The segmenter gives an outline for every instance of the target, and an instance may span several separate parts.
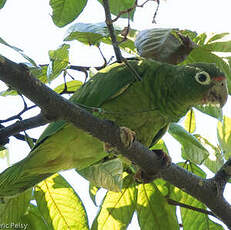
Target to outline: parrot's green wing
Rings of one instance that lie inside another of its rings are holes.
[[[127,68],[127,64],[120,64],[116,63],[109,66],[98,72],[96,76],[92,77],[91,79],[75,92],[75,93],[70,99],[73,103],[78,105],[83,108],[91,111],[98,107],[100,112],[100,107],[103,103],[109,99],[119,95],[123,93],[123,91],[127,89],[132,83],[138,80],[135,75],[136,74],[131,74],[131,70]],[[37,143],[33,149],[37,147],[41,143],[50,136],[62,129],[66,125],[66,121],[57,121],[52,123],[48,126],[40,137],[37,141]],[[145,75],[142,73],[146,70],[141,66],[137,71],[141,79]],[[128,63],[133,69],[139,61],[137,60],[133,60]],[[107,73],[110,72],[110,74]]]

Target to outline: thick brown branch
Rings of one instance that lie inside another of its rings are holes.
[[[120,138],[120,128],[110,121],[104,121],[99,119],[88,112],[80,108],[56,93],[43,84],[37,79],[33,78],[29,73],[19,65],[5,58],[0,57],[0,79],[6,83],[17,89],[42,109],[43,114],[50,120],[65,120],[73,123],[77,127],[89,133],[104,142],[106,142],[116,147],[123,155],[142,168],[147,174],[151,175],[158,173],[160,177],[191,195],[208,206],[208,208],[230,228],[231,228],[231,207],[223,197],[222,195],[218,193],[216,183],[211,179],[206,180],[195,175],[172,163],[169,167],[163,169],[163,161],[154,153],[137,141],[134,141],[129,149],[125,148]]]
[[[224,189],[226,184],[227,184],[231,177],[231,157],[220,169],[211,180],[212,181],[216,184],[217,188],[219,194],[223,194]]]

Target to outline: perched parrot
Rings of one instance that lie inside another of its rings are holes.
[[[128,65],[125,63],[115,63],[105,68],[100,71],[79,89],[75,93],[70,99],[74,103],[92,112],[101,119],[106,119],[114,121],[119,126],[127,127],[135,132],[137,140],[148,147],[152,146],[163,136],[171,122],[177,122],[193,106],[205,104],[214,104],[223,106],[227,99],[227,88],[225,75],[217,68],[215,64],[199,63],[182,66],[171,65],[150,60],[141,59],[137,60],[128,60]],[[104,143],[87,133],[77,128],[72,124],[65,121],[58,121],[50,124],[38,140],[36,144],[27,157],[3,171],[0,175],[0,197],[16,195],[35,185],[46,178],[59,171],[74,168],[81,170],[99,161],[109,154],[104,149]]]

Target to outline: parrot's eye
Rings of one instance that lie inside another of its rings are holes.
[[[198,72],[195,76],[196,81],[201,84],[203,85],[207,85],[210,84],[211,80],[210,75],[206,72],[202,71],[204,72]]]

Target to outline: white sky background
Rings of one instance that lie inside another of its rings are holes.
[[[64,35],[66,30],[69,26],[62,28],[58,28],[54,25],[50,16],[51,12],[48,0],[7,0],[5,7],[0,12],[0,37],[10,44],[22,49],[26,54],[32,58],[39,64],[49,63],[48,50],[57,49],[63,42]],[[199,32],[231,32],[231,15],[230,11],[231,7],[231,1],[227,0],[168,0],[166,1],[160,0],[161,2],[158,14],[156,18],[157,24],[152,24],[152,19],[156,4],[151,1],[145,8],[138,8],[134,22],[133,27],[139,30],[156,27],[161,27],[187,29]],[[71,54],[71,64],[76,65],[101,65],[103,62],[97,48],[88,48],[80,43],[72,41],[70,50]],[[69,181],[78,192],[86,207],[91,224],[97,210],[88,197],[84,194],[88,194],[88,183],[78,176],[74,177],[72,172],[68,171],[63,174],[68,175]],[[87,7],[79,18],[74,22],[85,22],[92,23],[104,21],[104,10],[96,0],[89,0]],[[15,105],[15,98],[11,97],[4,98],[0,96],[0,119],[4,119],[20,111],[23,106],[20,99]],[[16,140],[12,138],[9,147],[11,158],[11,162],[15,162],[24,157],[28,153],[29,148],[25,143]],[[15,52],[10,49],[0,45],[0,54],[7,57],[13,61],[20,62],[26,62],[23,58]],[[203,129],[203,135],[207,137],[212,133],[209,138],[214,140],[216,136],[216,125],[211,126],[211,121],[207,127]],[[41,129],[33,129],[30,133],[33,137],[37,137],[41,134]],[[105,56],[109,59],[112,52],[111,48],[107,48],[108,50],[104,50]],[[226,193],[227,198],[231,203],[230,194],[231,190],[230,187]],[[203,122],[208,121],[208,117],[199,116],[199,119]],[[179,157],[179,153],[173,156],[173,160],[177,161]],[[179,150],[179,146],[170,138],[170,145],[175,144]],[[230,115],[229,106],[226,106],[224,110]],[[0,81],[0,91],[3,91],[3,85]],[[32,114],[28,112],[27,116],[30,117]],[[73,74],[79,76],[78,71]],[[1,164],[0,169],[3,169]],[[211,118],[210,120],[215,121]]]

